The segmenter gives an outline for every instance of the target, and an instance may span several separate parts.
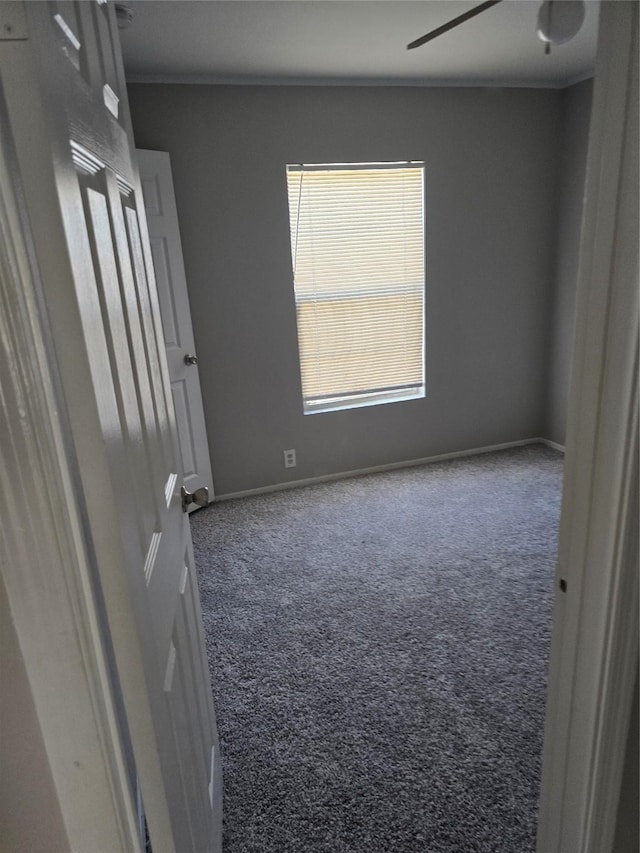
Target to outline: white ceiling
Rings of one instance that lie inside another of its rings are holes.
[[[126,73],[129,80],[254,84],[304,84],[487,85],[561,87],[593,75],[597,37],[598,1],[587,0],[585,21],[579,34],[567,44],[557,47],[547,57],[535,31],[540,0],[506,0],[424,46],[407,52],[407,43],[474,7],[478,3],[457,0],[301,0],[122,0],[134,12],[134,23],[121,34]]]

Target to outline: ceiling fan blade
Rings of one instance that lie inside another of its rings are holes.
[[[407,45],[408,50],[416,48],[456,27],[502,1],[503,0],[488,0],[482,3],[467,12],[451,20],[447,23],[437,28]]]

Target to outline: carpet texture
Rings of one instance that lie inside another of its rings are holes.
[[[527,853],[534,850],[562,463],[560,454],[538,445],[216,504],[192,516],[192,529],[223,760],[225,853],[494,853]]]

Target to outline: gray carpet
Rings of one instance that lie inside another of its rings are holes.
[[[191,517],[223,760],[225,853],[473,853],[534,851],[554,565],[562,472],[562,456],[541,446],[528,447],[217,504]]]

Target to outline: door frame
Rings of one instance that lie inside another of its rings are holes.
[[[571,852],[606,851],[618,796],[630,687],[620,676],[637,665],[637,620],[633,643],[633,601],[623,584],[635,582],[624,569],[630,555],[634,481],[632,454],[638,389],[629,375],[612,373],[611,365],[632,363],[637,351],[637,333],[624,310],[632,283],[625,254],[636,237],[623,219],[633,213],[619,188],[626,129],[633,124],[627,86],[635,4],[604,3],[590,142],[587,210],[581,258],[579,308],[571,396],[563,516],[564,544],[558,571],[569,575],[568,594],[557,594],[538,850]],[[15,153],[6,134],[5,112],[0,123],[0,338],[5,350],[0,365],[6,425],[0,437],[0,525],[2,569],[10,605],[71,849],[140,850],[137,818],[117,700],[94,560],[68,425],[28,221],[16,175]],[[7,4],[3,14],[19,15],[19,4]],[[604,572],[597,560],[610,555]],[[589,536],[596,520],[599,537]],[[614,335],[610,318],[620,321]]]
[[[587,177],[577,284],[576,325],[567,427],[563,500],[561,516],[537,848],[540,853],[608,853],[612,848],[631,708],[638,667],[638,333],[639,322],[638,221],[638,4],[618,2],[601,4],[599,42],[587,162]]]

